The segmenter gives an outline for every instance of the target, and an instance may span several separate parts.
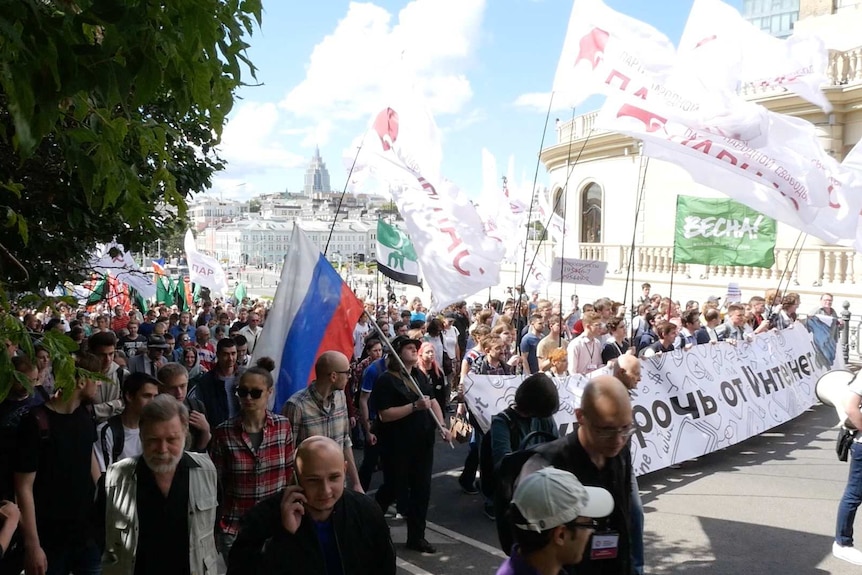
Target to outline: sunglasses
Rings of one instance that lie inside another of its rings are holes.
[[[609,440],[619,438],[629,438],[637,431],[636,427],[632,424],[619,428],[615,428],[597,427],[590,424],[594,434],[600,439]]]
[[[240,398],[245,398],[249,396],[253,399],[260,399],[264,391],[263,389],[250,389],[246,387],[239,386],[235,388],[235,394]]]
[[[602,524],[601,522],[595,519],[590,519],[586,522],[573,521],[565,525],[567,528],[573,531],[577,529],[599,530]]]

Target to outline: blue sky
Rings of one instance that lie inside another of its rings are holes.
[[[342,159],[381,103],[381,67],[377,62],[405,50],[414,55],[415,73],[432,96],[429,102],[443,135],[443,174],[474,199],[482,187],[482,147],[496,156],[501,176],[510,156],[514,156],[516,177],[532,181],[547,111],[517,104],[520,95],[550,91],[572,6],[572,0],[376,0],[372,2],[270,0],[264,3],[263,25],[250,40],[249,56],[258,68],[257,79],[262,85],[241,88],[223,138],[222,155],[228,162],[227,169],[215,177],[210,195],[242,200],[265,192],[301,191],[304,168],[318,144],[329,169],[333,188],[340,191],[348,175]],[[693,0],[605,0],[607,6],[653,25],[677,44]],[[545,146],[555,142],[554,118],[570,119],[572,110],[554,110],[549,120]],[[594,97],[575,112],[581,114],[596,108],[600,102]],[[724,0],[740,10],[743,0]],[[540,166],[539,183],[546,180],[544,169]]]

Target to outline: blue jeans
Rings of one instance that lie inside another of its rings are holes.
[[[637,481],[634,471],[632,469],[631,518],[631,547],[632,565],[636,575],[643,575],[644,571],[644,545],[643,541],[644,529],[644,512]]]
[[[853,546],[853,527],[857,510],[862,500],[862,444],[854,442],[850,448],[849,461],[850,466],[848,479],[843,496],[839,504],[837,517],[835,541],[842,546]]]
[[[56,549],[44,549],[47,560],[47,568],[46,575],[68,575],[72,572],[76,575],[101,575],[101,552],[99,548],[94,542],[90,541],[84,546],[72,546]]]

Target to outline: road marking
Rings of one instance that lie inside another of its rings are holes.
[[[434,479],[446,476],[455,477],[459,477],[463,467],[459,467],[451,469],[432,474],[431,479]],[[377,489],[366,491],[366,495],[373,496],[377,491]]]
[[[427,528],[460,542],[465,543],[494,556],[505,559],[509,557],[499,549],[480,541],[471,538],[467,536],[431,522],[426,522]]]
[[[396,557],[396,566],[401,568],[405,570],[414,575],[434,575],[434,574],[419,567],[400,558],[401,557]]]

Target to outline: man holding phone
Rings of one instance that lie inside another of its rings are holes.
[[[381,511],[374,501],[365,495],[344,488],[346,463],[341,446],[332,439],[313,435],[302,442],[296,452],[295,462],[297,485],[292,485],[256,505],[245,515],[230,555],[228,575],[285,574],[310,574],[344,572],[344,566],[350,566],[353,573],[364,575],[392,575],[396,574],[395,555],[388,527]]]

